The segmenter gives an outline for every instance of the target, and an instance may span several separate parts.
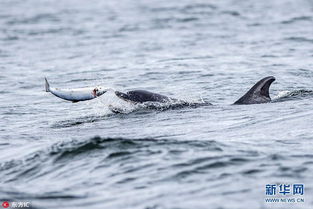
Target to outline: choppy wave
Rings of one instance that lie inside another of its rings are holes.
[[[175,187],[176,183],[194,182],[193,178],[211,181],[213,186],[214,182],[227,181],[234,175],[246,178],[254,178],[260,175],[265,176],[287,177],[292,178],[309,172],[308,166],[312,164],[311,155],[277,154],[268,155],[262,152],[242,151],[238,152],[238,149],[226,143],[222,143],[212,140],[183,141],[168,139],[140,138],[136,139],[124,138],[110,138],[94,137],[86,140],[72,140],[54,144],[49,147],[28,155],[21,159],[11,160],[0,164],[0,171],[2,175],[0,182],[4,184],[13,183],[17,185],[9,188],[1,188],[1,196],[6,200],[22,200],[34,202],[34,209],[38,203],[54,208],[61,204],[50,200],[76,201],[83,205],[88,204],[89,200],[97,199],[104,204],[118,205],[119,199],[118,191],[110,189],[110,193],[116,194],[115,198],[101,200],[102,194],[89,193],[89,187],[96,187],[102,191],[114,187],[132,187],[134,192],[142,192],[146,185],[152,186],[169,184]],[[18,186],[19,182],[35,182],[47,185],[44,193],[30,192],[22,192],[24,188]],[[78,192],[73,188],[69,188],[62,191],[54,191],[50,189],[49,181],[57,182],[63,184],[69,183],[75,180],[75,185],[82,189]],[[197,189],[195,184],[185,193],[192,194],[199,194],[210,191],[210,188]],[[238,190],[220,191],[229,194],[235,193],[240,195],[253,190],[246,186]],[[294,164],[287,166],[281,163],[290,161],[291,159],[298,160],[305,159],[304,163]],[[146,205],[151,204],[149,198],[142,200],[141,204]],[[91,175],[87,182],[83,175]],[[274,165],[278,170],[271,170]],[[101,176],[95,175],[100,172]]]
[[[297,17],[294,17],[288,20],[283,21],[280,23],[284,24],[288,24],[297,23],[299,21],[306,21],[310,22],[312,21],[312,17],[310,16],[301,16]]]
[[[313,39],[308,38],[304,37],[290,37],[286,39],[288,40],[298,42],[300,42],[313,43]]]
[[[176,109],[188,107],[190,108],[194,108],[202,106],[208,106],[212,105],[211,103],[203,101],[196,102],[176,101],[173,101],[164,103],[154,102],[147,102],[140,104],[135,104],[132,109],[113,107],[115,106],[110,106],[110,110],[115,113],[128,113],[140,110],[152,110],[163,111],[171,109]]]
[[[52,124],[51,128],[66,128],[76,126],[83,124],[92,123],[102,120],[104,116],[85,116],[87,117],[82,117],[71,119],[66,120],[58,121],[53,124]]]
[[[132,158],[136,159],[137,154],[142,154],[141,152],[153,153],[155,149],[162,151],[168,151],[171,153],[178,153],[192,147],[195,148],[205,149],[208,151],[215,151],[219,152],[223,150],[223,145],[214,141],[205,141],[201,142],[197,141],[182,141],[159,139],[146,138],[142,139],[112,138],[107,138],[95,137],[83,141],[73,140],[54,144],[50,147],[36,152],[24,157],[23,159],[10,160],[6,162],[2,162],[0,165],[0,171],[4,177],[0,180],[2,183],[14,181],[20,181],[23,179],[32,179],[46,174],[45,167],[49,168],[49,164],[57,164],[60,162],[67,162],[69,163],[77,157],[84,156],[88,156],[89,153],[94,153],[98,151],[106,160],[120,158],[120,163],[123,163],[123,159],[128,158]]]
[[[278,95],[273,98],[273,102],[280,102],[292,100],[297,100],[306,98],[311,97],[313,97],[313,91],[311,90],[299,89],[301,90],[284,91],[279,92]]]

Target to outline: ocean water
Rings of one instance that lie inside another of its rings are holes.
[[[191,0],[169,1],[157,0],[105,0],[67,0],[63,1],[43,0],[0,0],[0,201],[26,201],[31,203],[32,208],[180,209],[313,208],[313,107],[313,0],[275,0],[269,1],[247,0],[221,0],[217,1]],[[192,102],[209,101],[213,106],[150,109],[129,104],[119,99],[110,92],[94,100],[76,103],[66,102],[44,91],[44,77],[48,78],[52,87],[67,88],[101,85],[125,92],[129,90],[144,89]],[[255,105],[231,105],[260,79],[268,75],[276,76],[276,81],[271,85],[270,93],[275,102]],[[266,203],[265,188],[267,184],[303,184],[305,188],[304,195],[290,197],[303,198],[305,202],[287,203]],[[124,114],[115,114],[110,111],[110,105],[125,110]]]

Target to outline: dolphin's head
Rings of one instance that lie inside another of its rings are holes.
[[[119,91],[115,91],[116,96],[125,101],[128,102],[135,104],[138,102],[135,102],[129,94],[130,93],[125,94],[125,93]]]
[[[257,82],[247,93],[234,103],[235,104],[256,104],[270,102],[271,100],[269,93],[269,89],[271,84],[275,81],[275,77],[271,76],[267,76],[269,77],[266,77]]]

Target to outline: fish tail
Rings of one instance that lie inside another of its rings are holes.
[[[50,92],[50,86],[47,80],[47,78],[45,78],[45,90],[46,92]]]

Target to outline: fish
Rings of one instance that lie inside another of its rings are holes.
[[[46,77],[45,79],[45,91],[50,93],[62,99],[76,103],[82,101],[91,100],[96,98],[104,94],[108,91],[112,89],[106,88],[102,86],[90,87],[81,88],[65,89],[56,88],[50,87],[50,85]]]

